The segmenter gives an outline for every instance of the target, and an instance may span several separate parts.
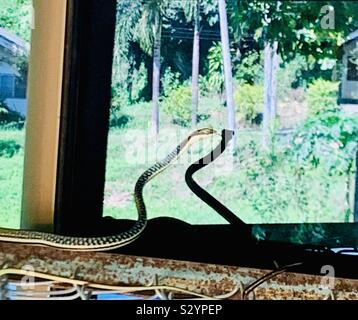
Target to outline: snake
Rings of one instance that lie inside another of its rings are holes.
[[[117,249],[127,245],[138,239],[146,228],[147,224],[147,212],[143,194],[144,187],[155,177],[164,171],[191,145],[199,140],[205,139],[219,135],[217,131],[211,128],[203,128],[195,131],[187,137],[170,153],[162,160],[156,163],[142,174],[136,182],[134,190],[134,199],[138,214],[138,218],[134,225],[128,230],[116,235],[100,237],[74,237],[35,231],[10,229],[0,228],[0,242],[19,243],[52,247],[63,250],[82,251],[105,251]]]
[[[235,132],[231,130],[226,130],[222,130],[222,138],[220,144],[207,155],[196,162],[190,165],[185,174],[185,179],[186,183],[189,188],[198,198],[209,206],[213,209],[226,220],[229,224],[233,226],[243,235],[249,238],[251,238],[252,233],[251,226],[247,224],[228,208],[204,189],[197,183],[193,177],[194,174],[212,163],[220,156],[221,156],[235,136]]]

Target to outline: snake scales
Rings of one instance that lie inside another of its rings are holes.
[[[207,128],[197,130],[189,136],[179,145],[163,160],[157,163],[143,173],[137,181],[134,190],[134,197],[138,215],[138,219],[132,228],[120,234],[111,236],[86,238],[84,237],[72,237],[33,231],[6,229],[0,229],[0,241],[6,242],[32,244],[33,245],[43,245],[66,250],[81,251],[103,251],[115,249],[122,247],[136,240],[142,233],[146,227],[147,223],[147,215],[145,203],[143,197],[143,190],[146,184],[159,174],[165,170],[192,144],[197,140],[209,138],[219,134],[215,130]]]

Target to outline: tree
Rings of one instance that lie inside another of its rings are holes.
[[[8,30],[14,33],[20,37],[24,40],[29,43],[31,38],[31,30],[32,6],[32,0],[0,0],[0,27]]]
[[[267,42],[264,49],[265,53],[264,66],[264,101],[263,124],[263,143],[264,147],[268,147],[269,142],[269,138],[270,128],[272,123],[275,119],[277,115],[277,78],[279,66],[278,43],[277,41],[272,42],[274,43]]]
[[[358,223],[358,152],[357,150],[356,157],[356,175],[355,192],[355,196],[354,213],[354,222],[357,223]]]
[[[194,16],[194,29],[193,50],[192,73],[192,127],[195,128],[198,122],[198,116],[199,94],[199,85],[200,51],[200,0],[196,0],[195,7]]]
[[[220,25],[222,46],[224,67],[225,83],[226,101],[228,113],[228,129],[236,132],[236,113],[234,100],[233,89],[233,85],[232,66],[230,49],[229,36],[229,29],[228,22],[226,5],[225,0],[218,0],[219,5]]]
[[[197,127],[198,121],[199,93],[199,84],[200,62],[200,47],[201,25],[201,10],[203,10],[209,21],[208,20],[209,26],[216,22],[210,15],[212,13],[216,10],[216,6],[213,0],[182,0],[181,4],[188,23],[189,22],[192,22],[194,26],[193,37],[193,44],[192,67],[192,126],[193,128]]]
[[[154,20],[154,28],[155,32],[154,36],[153,59],[153,70],[152,99],[153,103],[152,118],[152,128],[153,132],[157,135],[159,134],[159,109],[160,87],[160,82],[161,60],[161,45],[162,23],[162,19],[161,15],[160,10],[156,10]]]
[[[193,44],[192,67],[192,127],[196,129],[198,122],[198,117],[199,95],[199,83],[200,61],[200,39],[201,19],[200,14],[201,4],[201,0],[196,0],[192,1],[182,0],[182,4],[184,11],[186,17],[188,22],[193,22],[194,24]]]
[[[263,146],[267,148],[269,144],[270,131],[272,123],[273,123],[277,116],[277,81],[279,66],[279,53],[278,55],[279,44],[276,39],[272,42],[267,38],[264,47],[264,53],[265,51],[264,60],[264,96],[263,129]],[[264,13],[264,19],[267,23],[271,22],[267,15]],[[277,12],[280,9],[281,3],[279,0],[276,5]]]
[[[298,53],[310,60],[318,62],[326,58],[337,59],[337,52],[348,34],[358,28],[358,3],[345,1],[266,1],[260,0],[244,1],[228,0],[231,10],[231,24],[238,41],[244,34],[252,34],[265,52],[266,60],[265,65],[266,69],[265,100],[266,101],[264,123],[265,135],[268,135],[268,131],[272,121],[275,117],[275,112],[276,80],[274,71],[277,67],[275,51],[281,56],[283,61],[288,62],[295,57]],[[334,20],[334,30],[330,30],[330,23],[327,23],[327,12],[323,8],[332,8],[330,13]]]
[[[133,59],[131,55],[131,44],[135,41],[134,37],[138,21],[141,16],[141,3],[138,1],[126,0],[122,0],[117,3],[117,16],[113,62],[112,83],[112,107],[119,108],[131,102],[130,91],[131,93],[131,74],[133,73],[134,65]]]
[[[162,32],[163,16],[165,15],[165,11],[169,3],[164,0],[147,0],[141,6],[141,15],[137,25],[136,34],[135,38],[146,52],[152,51],[153,59],[152,91],[152,100],[153,106],[151,123],[152,121],[152,130],[155,135],[159,134],[160,111],[159,107],[160,89],[161,58],[161,48]]]

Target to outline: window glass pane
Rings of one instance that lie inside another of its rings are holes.
[[[136,1],[118,0],[117,27],[113,69],[112,98],[106,185],[104,204],[105,214],[120,218],[137,219],[133,195],[134,186],[141,173],[176,147],[184,137],[194,130],[193,118],[199,128],[212,127],[219,131],[234,122],[237,128],[235,154],[228,151],[217,161],[196,175],[199,183],[247,223],[315,223],[352,222],[355,194],[356,158],[358,131],[358,83],[354,79],[358,42],[358,3],[345,1],[329,5],[325,2],[225,1],[228,26],[224,22],[225,11],[220,9],[217,1]],[[145,190],[144,197],[148,211],[148,217],[173,217],[194,224],[219,224],[225,222],[220,216],[189,191],[184,178],[189,163],[203,156],[219,142],[209,139],[193,146],[190,153],[186,153],[179,162],[153,179]],[[231,60],[232,79],[224,67],[223,56]],[[229,34],[229,48],[221,40],[226,30]],[[233,90],[232,99],[227,98],[225,87]]]
[[[28,61],[30,46],[30,41],[32,14],[32,4],[31,0],[2,0],[0,3],[0,227],[16,228],[20,226],[21,200],[22,190],[24,149],[25,131],[24,127],[26,119],[27,101],[26,96]]]
[[[356,63],[355,62],[357,58],[353,57],[350,57],[348,61],[348,79],[346,80],[353,81],[358,81],[358,64]]]
[[[14,76],[10,75],[5,75],[1,76],[0,92],[0,96],[4,97],[5,98],[12,98],[14,95],[15,84],[14,81]]]

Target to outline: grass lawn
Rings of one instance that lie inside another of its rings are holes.
[[[273,173],[274,181],[271,183],[272,175],[266,175],[264,171],[256,180],[248,179],[248,170],[250,170],[250,154],[233,159],[226,153],[221,158],[198,174],[197,179],[207,190],[219,199],[248,223],[291,223],[314,222],[343,222],[345,207],[345,177],[328,177],[321,171],[317,170],[306,174],[305,178],[299,181],[284,164]],[[137,215],[133,199],[133,190],[136,180],[145,169],[155,163],[155,159],[148,159],[155,149],[155,143],[150,138],[146,140],[146,131],[140,129],[149,127],[146,119],[150,119],[150,105],[144,104],[123,109],[123,113],[134,119],[125,129],[112,130],[109,137],[105,199],[105,215],[112,216],[116,218],[129,218],[136,219]],[[226,223],[219,215],[191,193],[184,180],[184,174],[189,162],[181,161],[153,180],[145,189],[145,198],[149,218],[166,216],[178,218],[193,224],[206,224]],[[161,125],[165,128],[161,134],[159,144],[162,156],[169,152],[180,140],[173,135],[178,127],[169,125]],[[200,125],[205,126],[215,124],[214,128],[221,130],[225,125],[225,116],[216,113],[215,117]],[[244,144],[252,140],[259,142],[261,138],[258,133],[240,133],[237,144]],[[191,156],[194,161],[209,152],[210,146],[205,146],[193,149]],[[162,124],[167,124],[171,121],[166,115],[162,114]],[[126,160],[134,154],[140,164]],[[183,130],[179,132],[184,136],[191,130]],[[354,192],[351,187],[351,204]],[[302,203],[307,204],[303,208]]]
[[[345,206],[345,177],[328,177],[318,170],[308,173],[303,180],[298,180],[284,163],[269,174],[261,170],[257,176],[252,177],[251,173],[256,161],[252,154],[241,154],[233,159],[226,152],[220,159],[199,173],[196,178],[207,190],[219,199],[241,218],[248,223],[291,223],[314,222],[344,222]],[[170,124],[170,118],[162,113],[162,129],[157,149],[155,143],[143,128],[148,128],[151,109],[149,104],[141,104],[123,109],[122,113],[131,120],[125,129],[111,129],[109,136],[109,145],[107,157],[107,166],[104,205],[104,215],[119,218],[137,219],[137,214],[133,199],[133,191],[136,180],[148,167],[156,162],[155,154],[157,150],[158,159],[162,158],[174,148],[191,130]],[[219,215],[191,193],[184,180],[185,171],[189,164],[209,152],[218,141],[207,142],[195,147],[174,165],[153,180],[145,189],[145,198],[149,218],[162,217],[174,217],[195,224],[214,224],[227,223]],[[0,157],[0,227],[19,228],[21,207],[22,175],[24,148],[11,158]],[[24,147],[24,131],[5,131],[0,131],[0,141],[12,140]],[[202,127],[216,123],[215,128],[219,130],[225,126],[225,117],[219,113],[212,113],[212,118],[201,124]],[[244,145],[251,141],[259,142],[261,138],[257,132],[249,133],[239,133],[238,144]],[[351,203],[353,203],[354,190],[352,185],[351,196]]]
[[[25,131],[13,130],[2,130],[0,133],[0,140],[4,141],[9,140],[13,140],[22,147],[19,152],[14,156],[12,158],[0,157],[0,227],[18,228],[20,225],[21,199],[22,191],[24,151]]]

